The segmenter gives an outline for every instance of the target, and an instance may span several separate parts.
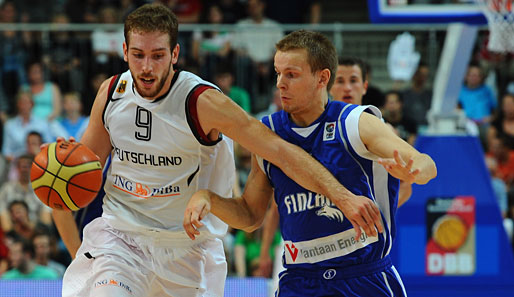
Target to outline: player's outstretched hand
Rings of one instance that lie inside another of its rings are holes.
[[[351,223],[356,231],[355,240],[359,240],[363,229],[368,236],[378,236],[377,230],[382,234],[383,229],[380,212],[378,206],[369,198],[362,196],[353,195],[343,200],[338,201],[336,204],[341,211],[343,212],[345,216]]]
[[[401,180],[411,184],[415,182],[416,177],[420,171],[419,169],[413,170],[412,171],[413,159],[411,159],[407,162],[404,161],[397,150],[394,150],[394,158],[381,158],[377,161],[393,176]]]
[[[193,195],[188,203],[185,210],[183,222],[183,226],[188,236],[193,240],[200,234],[199,229],[204,225],[201,221],[210,211],[211,205],[210,192],[207,190],[200,190]]]

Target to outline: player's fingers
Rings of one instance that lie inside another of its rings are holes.
[[[356,235],[356,240],[358,240],[360,236],[361,232],[361,227],[366,234],[371,234],[371,230],[368,225],[368,224],[363,217],[362,214],[360,214],[354,219],[356,223],[360,226],[359,230]]]
[[[184,215],[183,223],[183,227],[187,235],[193,240],[195,239],[194,233],[194,229],[192,225],[191,224],[191,218],[190,220],[191,215],[190,211],[186,209],[186,211]]]
[[[362,215],[366,223],[366,227],[365,230],[367,235],[370,236],[377,236],[376,229],[374,228],[375,222],[371,215],[371,213],[368,207],[368,205]]]
[[[396,149],[394,152],[394,158],[397,164],[401,165],[402,167],[405,163],[401,157],[398,151]]]
[[[200,214],[199,219],[199,220],[203,220],[203,218],[209,213],[209,209],[208,211],[207,207],[204,206]]]
[[[368,210],[372,218],[374,226],[376,226],[377,229],[379,233],[383,233],[383,229],[380,212],[378,208],[375,204],[371,203],[370,202]]]
[[[200,215],[202,212],[204,207],[203,207],[199,210],[197,209],[193,210],[191,217],[191,222],[192,224],[195,228],[195,234],[199,234],[199,232],[197,229],[203,226],[203,223],[199,221],[201,220]]]
[[[354,228],[356,234],[355,235],[355,240],[357,241],[360,237],[362,232],[360,227],[354,220],[350,220],[350,221]]]
[[[414,161],[412,160],[414,159],[410,159],[405,167],[406,169],[410,171],[412,167]]]

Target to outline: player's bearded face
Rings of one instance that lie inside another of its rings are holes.
[[[162,73],[158,74],[154,73],[144,72],[137,73],[134,79],[137,91],[142,97],[147,98],[154,98],[158,96],[161,92],[170,74],[171,70],[171,60],[165,69]],[[130,66],[130,61],[129,64],[129,68],[132,69]]]
[[[124,45],[125,60],[128,62],[129,68],[134,81],[137,92],[143,97],[149,99],[154,99],[166,93],[171,79],[170,75],[173,70],[172,63],[177,61],[178,55],[178,45],[172,52],[170,49],[169,38],[168,34],[160,32],[143,32],[145,33],[129,32],[129,43]]]

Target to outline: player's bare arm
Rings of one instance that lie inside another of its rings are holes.
[[[399,179],[410,183],[425,184],[437,175],[437,170],[434,161],[426,154],[421,153],[399,137],[386,125],[376,117],[368,113],[364,113],[360,116],[359,123],[359,133],[364,144],[370,152],[379,157],[378,161],[390,174]]]
[[[103,126],[102,115],[107,100],[110,78],[102,83],[92,108],[89,124],[81,140],[81,142],[92,150],[96,155],[100,157],[100,161],[103,167],[107,157],[110,154],[111,148],[110,140],[106,130]],[[75,258],[77,251],[81,245],[81,241],[79,236],[79,232],[71,212],[63,210],[52,209],[52,214],[55,224],[62,239],[66,247],[72,258]]]
[[[338,182],[336,178],[323,166],[301,148],[285,141],[279,137],[264,125],[246,113],[236,104],[232,100],[216,90],[207,90],[199,98],[197,105],[198,115],[201,127],[207,135],[214,133],[221,132],[245,147],[249,150],[276,165],[289,177],[305,188],[328,197],[337,205],[350,220],[355,227],[358,237],[361,231],[361,226],[368,235],[376,236],[376,227],[381,233],[383,229],[378,208],[371,200],[367,199],[363,201],[354,201],[357,197]]]
[[[82,137],[80,142],[92,150],[99,158],[103,167],[107,158],[111,152],[112,148],[109,135],[104,126],[102,117],[105,106],[108,99],[108,89],[112,78],[109,78],[103,82],[98,92],[93,105],[88,126]]]
[[[252,156],[252,167],[242,196],[234,198],[225,198],[206,190],[201,190],[195,193],[190,199],[185,211],[183,224],[184,228],[191,239],[200,234],[198,229],[203,226],[201,220],[210,212],[232,227],[238,229],[248,232],[252,232],[261,226],[265,214],[270,200],[273,194],[273,190],[269,183],[268,179],[260,169],[254,156]]]
[[[74,259],[79,248],[81,244],[81,242],[78,229],[74,220],[72,212],[63,210],[52,209],[52,216],[57,229],[72,259]]]

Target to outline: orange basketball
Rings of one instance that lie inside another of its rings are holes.
[[[34,159],[31,169],[31,183],[35,193],[42,202],[50,207],[55,209],[70,210],[74,211],[86,206],[95,198],[102,185],[102,169],[98,158],[91,150],[81,143],[75,142],[60,141],[49,144]]]

